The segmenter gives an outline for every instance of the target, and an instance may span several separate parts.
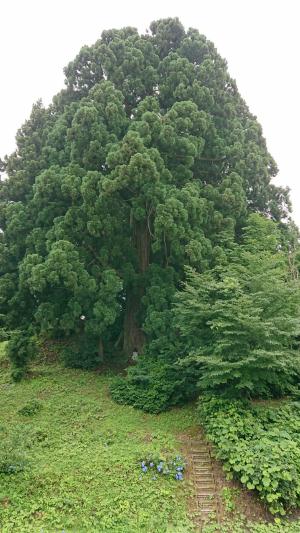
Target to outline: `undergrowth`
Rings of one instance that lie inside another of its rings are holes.
[[[214,443],[217,457],[222,460],[229,478],[235,477],[250,490],[256,490],[260,498],[265,502],[272,513],[284,515],[287,510],[299,506],[300,502],[300,429],[299,402],[292,402],[276,407],[256,407],[240,401],[228,401],[217,399],[209,399],[201,398],[199,408],[201,420],[206,430],[207,437]]]
[[[47,366],[40,364],[31,367],[31,378],[18,383],[11,382],[9,367],[3,366],[0,370],[0,423],[5,429],[8,448],[10,476],[2,467],[0,475],[0,533],[58,532],[63,530],[67,533],[115,532],[120,533],[157,533],[194,531],[188,516],[187,499],[190,491],[188,480],[179,481],[170,476],[157,476],[156,481],[147,475],[141,476],[140,459],[152,455],[176,457],[180,450],[176,435],[196,423],[192,406],[159,415],[149,415],[136,411],[132,407],[116,405],[109,397],[108,388],[111,378],[87,371],[63,368],[55,364]],[[20,450],[16,447],[15,434],[17,430]]]
[[[117,405],[109,397],[109,388],[112,378],[92,372],[64,368],[57,364],[46,365],[41,363],[31,367],[31,377],[17,383],[11,381],[9,369],[0,343],[0,425],[2,429],[2,444],[6,439],[6,446],[2,446],[0,482],[0,533],[55,533],[63,530],[67,533],[191,533],[196,530],[189,517],[188,503],[191,487],[185,475],[181,475],[185,466],[184,457],[178,457],[180,446],[177,436],[188,431],[197,424],[197,416],[193,405],[155,415],[140,412],[130,406]],[[288,529],[280,529],[275,525],[254,524],[252,529],[242,529],[239,520],[233,525],[228,527],[226,522],[220,526],[210,524],[206,533],[218,532],[227,533],[296,533],[299,529],[299,522]],[[164,459],[175,458],[174,472],[170,475],[164,475]],[[152,476],[150,462],[155,463],[158,474]],[[150,467],[145,473],[142,469],[142,461]],[[6,456],[3,462],[4,448]]]
[[[299,521],[291,522],[278,520],[278,523],[256,523],[250,522],[243,517],[239,517],[232,520],[226,520],[219,524],[213,522],[208,524],[202,529],[202,533],[299,533],[300,529],[300,525]]]

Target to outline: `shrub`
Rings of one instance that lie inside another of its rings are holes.
[[[281,519],[277,518],[275,523],[266,523],[268,522],[256,523],[250,522],[243,516],[229,520],[223,520],[221,525],[214,522],[205,525],[201,533],[299,533],[300,529],[300,524],[299,520],[294,521],[284,521]]]
[[[300,379],[299,337],[300,287],[299,280],[291,276],[288,262],[282,249],[276,224],[256,214],[249,216],[247,226],[243,229],[242,243],[228,251],[228,263],[200,273],[190,268],[186,268],[186,281],[182,290],[178,291],[175,297],[175,308],[174,321],[180,336],[189,348],[189,353],[186,358],[179,354],[183,364],[191,366],[196,372],[199,367],[201,371],[199,386],[204,393],[226,396],[232,398],[258,398],[279,397],[291,392]]]
[[[9,332],[5,329],[0,327],[0,342],[3,342],[8,340],[10,336]]]
[[[32,400],[27,403],[27,404],[22,407],[24,408],[19,409],[18,413],[24,416],[31,416],[35,414],[41,410],[42,406],[40,402],[36,400]]]
[[[246,403],[237,401],[233,402],[213,399],[202,399],[200,405],[200,415],[207,432],[207,436],[216,445],[216,456],[224,462],[224,470],[232,477],[236,477],[251,490],[257,490],[261,499],[265,502],[273,514],[279,513],[284,515],[287,508],[295,507],[300,504],[300,420],[297,414],[297,406],[293,404],[279,408],[268,409],[256,408]]]
[[[15,381],[20,381],[26,373],[28,366],[29,361],[35,357],[37,353],[37,347],[36,340],[31,336],[29,332],[25,331],[15,331],[6,345],[6,353],[13,365],[12,376]]]
[[[131,405],[135,407],[151,413],[158,413],[172,406],[182,404],[197,395],[196,379],[192,373],[185,372],[170,363],[158,360],[153,360],[149,357],[141,357],[137,365],[129,368],[127,377],[117,377],[111,385],[110,389],[112,398],[118,403]]]

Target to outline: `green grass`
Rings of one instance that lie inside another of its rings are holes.
[[[64,369],[56,365],[35,367],[33,377],[18,384],[10,382],[9,372],[2,355],[0,359],[0,424],[12,431],[18,430],[26,441],[31,442],[27,452],[29,463],[25,471],[14,475],[0,475],[0,533],[53,532],[114,532],[118,533],[151,532],[185,532],[194,531],[187,515],[188,481],[180,482],[162,477],[155,481],[147,474],[140,479],[140,468],[137,461],[149,451],[157,450],[161,453],[177,454],[181,450],[176,436],[195,424],[194,409],[190,407],[171,411],[158,416],[150,415],[113,403],[108,394],[109,377],[82,371]],[[41,406],[31,416],[20,414],[21,409],[36,400]]]
[[[9,366],[4,354],[4,342],[0,346],[0,425],[19,440],[19,447],[25,449],[28,461],[27,468],[22,472],[12,475],[0,474],[0,533],[85,533],[187,533],[195,531],[188,515],[188,499],[191,488],[188,481],[180,482],[162,477],[155,481],[147,474],[142,476],[138,461],[152,451],[175,456],[180,450],[179,435],[198,425],[198,416],[193,405],[156,415],[145,414],[130,407],[117,405],[109,397],[108,389],[111,377],[89,372],[65,369],[58,365],[36,365],[33,369],[32,377],[17,384],[11,382]],[[213,523],[207,526],[206,533],[284,533],[297,533],[300,529],[300,522],[283,525],[249,525],[242,517],[218,525]]]

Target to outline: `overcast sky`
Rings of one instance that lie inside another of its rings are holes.
[[[153,19],[178,15],[186,28],[193,26],[213,41],[221,55],[227,59],[231,76],[236,79],[241,94],[262,125],[269,149],[278,164],[280,171],[275,183],[290,186],[293,205],[293,217],[300,227],[299,145],[300,109],[299,102],[300,0],[150,0],[146,2],[134,0],[2,0],[0,12],[1,18],[0,45],[1,64],[0,111],[1,122],[0,133],[0,157],[14,149],[16,131],[28,116],[33,102],[40,98],[47,104],[51,101],[52,96],[62,88],[64,79],[63,68],[78,52],[81,46],[95,42],[104,29],[135,26],[143,33]]]

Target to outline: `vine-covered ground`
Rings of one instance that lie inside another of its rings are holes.
[[[198,422],[198,415],[194,404],[157,415],[145,414],[130,407],[117,405],[109,398],[108,387],[112,377],[86,371],[65,369],[56,363],[40,363],[33,367],[29,378],[17,384],[11,382],[9,365],[4,356],[2,344],[0,360],[0,415],[1,437],[0,464],[4,464],[9,455],[16,472],[0,473],[0,533],[62,533],[100,532],[133,533],[143,532],[152,533],[186,533],[196,531],[189,509],[189,500],[192,488],[188,476],[178,481],[168,476],[159,475],[153,480],[151,472],[142,473],[140,461],[152,454],[162,457],[176,457],[181,451],[180,435],[194,430]],[[274,526],[258,526],[267,529],[246,529],[250,531],[298,531],[293,523],[288,530],[281,524],[281,530]],[[206,531],[221,531],[212,522]],[[231,495],[225,494],[225,503],[229,508]],[[236,521],[236,526],[238,531],[247,531]],[[222,532],[228,526],[224,522]],[[8,437],[12,447],[7,446]]]
[[[49,532],[126,532],[138,532],[193,531],[187,512],[188,483],[161,477],[153,481],[151,475],[141,475],[140,460],[152,451],[176,456],[180,446],[175,436],[195,423],[194,409],[189,407],[159,415],[146,415],[129,407],[118,406],[109,398],[107,390],[110,378],[88,372],[64,369],[54,364],[35,367],[31,379],[15,384],[11,383],[7,364],[2,359],[0,385],[0,424],[17,436],[18,448],[22,439],[28,461],[24,471],[9,475],[0,473],[0,529],[2,533]]]

